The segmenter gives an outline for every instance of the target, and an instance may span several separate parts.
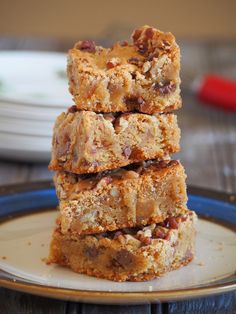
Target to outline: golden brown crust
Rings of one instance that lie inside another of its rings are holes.
[[[60,202],[59,207],[61,215],[61,224],[63,233],[71,232],[77,234],[88,234],[114,230],[122,228],[161,222],[169,215],[175,216],[182,213],[186,204],[187,200],[185,180],[186,177],[183,166],[177,161],[163,161],[161,162],[143,163],[143,165],[132,165],[132,169],[119,169],[109,172],[101,173],[97,175],[75,175],[64,172],[58,172],[54,178],[57,194]]]
[[[183,266],[187,264],[193,259],[195,248],[195,232],[196,216],[194,212],[186,210],[185,215],[179,218],[177,225],[166,224],[163,228],[161,225],[151,225],[136,231],[128,230],[118,235],[115,233],[102,235],[90,235],[79,237],[71,237],[60,232],[60,228],[56,229],[53,235],[53,239],[51,245],[50,255],[48,259],[48,263],[56,263],[60,265],[69,267],[76,272],[117,281],[143,281],[152,279],[161,276],[167,272]],[[150,241],[144,241],[142,237],[146,233],[145,238]],[[161,236],[163,232],[165,236]]]
[[[125,112],[135,110],[145,113],[152,114],[156,112],[166,112],[171,109],[177,109],[181,107],[180,86],[179,70],[180,68],[180,52],[174,37],[171,33],[164,33],[154,28],[148,26],[144,26],[134,31],[132,38],[133,44],[122,44],[118,43],[107,49],[97,46],[92,42],[86,41],[77,43],[74,48],[69,51],[68,62],[68,74],[70,91],[78,108],[84,110],[91,110],[97,112]]]
[[[150,115],[138,113],[120,114],[97,114],[93,112],[83,111],[73,112],[69,112],[60,114],[55,124],[52,148],[52,156],[49,168],[52,170],[62,170],[78,174],[83,173],[92,173],[117,168],[148,159],[163,159],[169,155],[179,151],[180,132],[177,122],[177,118],[174,114]]]

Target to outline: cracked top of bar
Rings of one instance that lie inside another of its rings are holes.
[[[180,86],[179,72],[180,68],[180,51],[174,37],[171,33],[165,33],[148,26],[143,26],[132,33],[132,43],[124,42],[115,44],[110,48],[104,48],[100,46],[96,46],[93,41],[80,41],[69,51],[68,60],[68,68],[69,88],[78,109],[95,111],[96,112],[125,112],[135,110],[141,112],[150,114],[162,112],[168,112],[181,107]]]

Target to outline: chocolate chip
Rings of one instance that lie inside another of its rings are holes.
[[[98,251],[98,250],[94,244],[93,246],[89,247],[88,247],[85,249],[85,253],[89,258],[93,258],[97,257],[99,252]]]
[[[75,47],[77,49],[84,51],[91,52],[95,52],[96,48],[95,42],[90,40],[84,40],[86,41],[81,41],[76,44]]]
[[[138,46],[138,52],[142,55],[143,55],[147,52],[148,48],[147,45],[142,44]]]
[[[145,32],[146,37],[150,39],[153,37],[154,33],[154,32],[153,28],[147,28]]]
[[[130,58],[126,61],[128,61],[128,63],[138,66],[139,65],[141,60],[137,58],[133,57],[131,58]]]
[[[78,111],[78,109],[76,105],[72,105],[68,110],[69,113],[74,113]]]
[[[130,235],[134,235],[141,229],[137,227],[133,227],[131,228],[123,228],[122,231],[126,234]]]
[[[165,229],[167,225],[166,221],[164,221],[159,223],[158,222],[158,226],[165,227]]]
[[[123,234],[121,231],[116,231],[114,235],[113,239],[117,239],[119,236]]]
[[[126,158],[129,158],[130,154],[131,156],[132,151],[130,147],[128,146],[124,148],[123,153]]]
[[[121,266],[123,268],[127,267],[131,265],[133,263],[134,259],[133,255],[128,251],[124,249],[122,249],[118,252],[117,252],[115,260],[119,266]]]
[[[125,103],[128,104],[132,105],[133,104],[143,105],[145,103],[144,99],[140,96],[132,96],[130,97],[126,97],[125,99]]]
[[[172,82],[164,82],[166,83],[161,84],[163,83],[156,83],[154,86],[154,90],[159,92],[162,95],[166,95],[170,93],[175,91],[176,87],[176,86],[177,85]]]
[[[90,164],[95,168],[98,166],[98,162],[95,160]]]

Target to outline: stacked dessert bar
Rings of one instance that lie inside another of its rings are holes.
[[[184,169],[179,161],[169,159],[172,154],[179,151],[180,132],[175,115],[172,111],[181,107],[179,70],[180,66],[180,52],[172,33],[164,33],[147,26],[134,31],[132,37],[133,43],[124,42],[115,44],[110,48],[103,48],[90,41],[80,41],[69,51],[68,64],[68,74],[70,90],[76,104],[57,118],[54,129],[52,156],[49,169],[57,171],[54,179],[59,202],[59,215],[51,244],[49,262],[67,266],[76,272],[117,281],[141,281],[151,279],[189,263],[194,257],[196,214],[185,207],[187,200]]]

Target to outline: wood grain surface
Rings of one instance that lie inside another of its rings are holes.
[[[218,73],[236,79],[236,42],[193,42],[181,42],[182,56],[182,93],[184,106],[178,113],[179,124],[182,130],[181,151],[176,157],[180,159],[184,165],[188,176],[187,183],[191,185],[236,193],[236,113],[225,112],[205,106],[198,101],[190,88],[192,81],[206,73]],[[0,293],[0,313],[9,314],[32,313],[73,314],[82,313],[86,314],[111,313],[122,313],[126,314],[141,313],[192,313],[236,313],[236,293],[231,293],[199,299],[178,302],[153,305],[119,306],[84,304],[53,300],[12,291],[1,288]],[[8,160],[0,160],[0,185],[43,180],[52,178],[52,174],[47,170],[47,164],[21,163],[12,162]],[[72,44],[71,42],[63,43],[47,39],[16,39],[15,38],[0,38],[0,49],[29,49],[66,51]]]

